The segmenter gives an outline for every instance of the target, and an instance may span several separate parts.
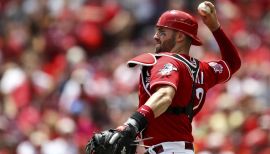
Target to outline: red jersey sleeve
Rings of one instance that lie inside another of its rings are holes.
[[[152,91],[159,85],[169,85],[175,88],[175,90],[177,90],[177,86],[179,82],[180,78],[180,71],[182,66],[183,68],[183,65],[179,65],[175,60],[169,57],[167,57],[163,56],[165,57],[160,57],[157,62],[152,68],[151,70],[150,85],[150,90]]]
[[[227,64],[222,60],[218,61],[214,61],[206,62],[202,62],[202,70],[205,74],[207,80],[208,78],[208,86],[206,87],[210,88],[217,84],[225,82],[229,80],[231,76],[230,70]]]

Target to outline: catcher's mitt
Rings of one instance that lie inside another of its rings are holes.
[[[93,137],[91,139],[86,146],[86,154],[135,154],[136,150],[136,146],[134,146],[135,137],[126,136],[125,133],[120,132],[116,130],[110,129],[111,130],[106,130],[99,133],[94,133]],[[114,139],[111,138],[113,137]]]

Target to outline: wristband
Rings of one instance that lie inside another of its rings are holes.
[[[152,110],[149,106],[145,105],[143,105],[136,111],[142,114],[147,120],[148,122],[152,121],[155,117],[154,118],[154,114]]]
[[[148,123],[154,119],[154,114],[152,110],[149,106],[144,105],[140,107],[130,118],[134,119],[137,122],[138,126],[138,130],[139,132],[143,130],[147,125]]]

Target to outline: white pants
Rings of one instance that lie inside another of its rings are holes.
[[[153,149],[158,146],[162,145],[163,151],[163,152],[158,153],[161,154],[194,154],[194,151],[190,149],[185,149],[185,142],[183,141],[178,141],[174,142],[163,142],[159,144],[155,145],[152,146],[147,149],[148,153],[151,154],[157,154]]]

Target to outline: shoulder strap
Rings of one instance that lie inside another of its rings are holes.
[[[169,107],[167,111],[166,112],[172,113],[177,115],[182,113],[187,114],[191,123],[193,118],[193,113],[194,101],[196,93],[195,81],[196,81],[199,70],[199,62],[198,60],[194,58],[193,60],[195,65],[193,65],[187,60],[181,56],[177,54],[174,54],[176,55],[172,55],[180,61],[184,63],[188,68],[191,73],[192,83],[192,92],[190,100],[187,106],[185,107]]]
[[[192,59],[193,62],[192,63],[183,57],[178,54],[176,54],[172,55],[180,61],[184,63],[188,68],[191,73],[192,77],[191,75],[193,81],[195,81],[195,80],[197,77],[199,70],[199,61],[197,59],[193,58]]]

